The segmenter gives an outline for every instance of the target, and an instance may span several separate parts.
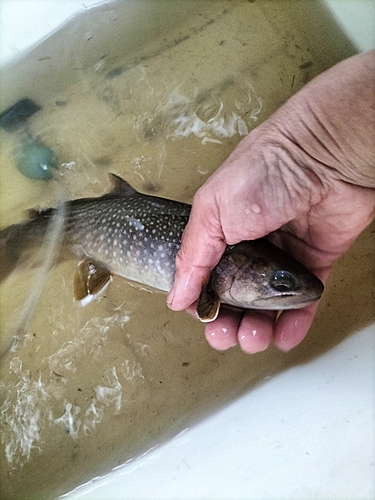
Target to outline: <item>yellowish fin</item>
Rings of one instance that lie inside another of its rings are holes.
[[[90,258],[86,258],[78,264],[74,279],[74,291],[75,299],[80,302],[82,306],[85,306],[104,293],[105,290],[112,280],[112,275],[108,269],[103,265]]]
[[[197,313],[199,318],[201,322],[209,322],[214,321],[217,317],[219,312],[220,306],[220,299],[218,295],[210,286],[207,280],[202,283],[202,288],[197,304]]]

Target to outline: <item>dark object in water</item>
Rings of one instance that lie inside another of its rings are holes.
[[[56,159],[53,151],[42,143],[38,138],[33,137],[27,126],[27,119],[43,108],[28,98],[23,98],[3,112],[0,116],[0,127],[10,133],[19,131],[19,144],[14,152],[16,161],[16,166],[19,172],[26,177],[36,180],[49,180],[53,178],[52,168],[56,168]]]
[[[9,132],[13,132],[17,130],[26,123],[27,119],[37,112],[42,108],[32,100],[28,98],[23,98],[15,104],[4,111],[0,116],[0,127]]]

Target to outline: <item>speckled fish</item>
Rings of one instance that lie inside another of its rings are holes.
[[[116,275],[165,291],[170,289],[174,279],[176,255],[180,246],[181,236],[190,214],[190,205],[162,198],[141,194],[120,178],[111,173],[113,189],[102,197],[77,199],[65,203],[64,210],[65,215],[59,253],[59,260],[75,257],[81,259],[74,278],[75,297],[84,305],[100,294]],[[252,241],[245,241],[227,248],[221,260],[213,271],[207,283],[202,284],[202,291],[198,302],[197,311],[201,321],[211,321],[216,318],[221,303],[244,309],[268,309],[275,310],[301,308],[319,299],[323,291],[323,286],[320,280],[308,270],[280,249],[263,239]],[[31,211],[29,221],[12,225],[0,231],[0,282],[34,249],[40,247],[48,233],[47,229],[56,210],[52,208],[42,211]]]

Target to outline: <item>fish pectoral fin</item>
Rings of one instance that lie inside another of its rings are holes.
[[[86,258],[80,262],[77,267],[74,278],[74,291],[75,299],[80,302],[82,306],[85,306],[102,294],[112,280],[112,274],[106,267],[90,258]]]
[[[220,307],[220,300],[217,294],[210,286],[203,283],[201,292],[197,302],[197,313],[199,318],[201,322],[210,322],[216,319],[218,315]]]

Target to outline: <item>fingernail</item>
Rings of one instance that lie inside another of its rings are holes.
[[[172,304],[174,299],[175,293],[175,288],[173,285],[172,287],[169,293],[168,293],[166,302],[168,307],[171,307]]]

